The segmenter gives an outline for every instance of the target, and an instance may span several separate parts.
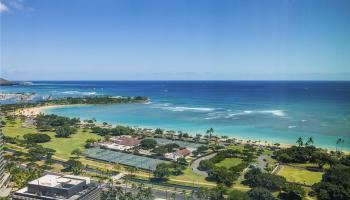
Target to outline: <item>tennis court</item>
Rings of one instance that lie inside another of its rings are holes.
[[[202,144],[189,142],[176,140],[172,140],[163,138],[151,138],[149,139],[154,139],[159,144],[163,145],[171,143],[173,143],[177,144],[181,147],[183,147],[191,150],[192,151],[197,149],[198,147],[204,145]]]
[[[91,149],[87,149],[84,153],[87,157],[103,161],[108,162],[116,163],[124,165],[133,166],[142,169],[154,171],[159,163],[161,163],[168,162],[162,160],[146,157],[131,154],[114,151],[106,149],[96,148],[89,148]]]

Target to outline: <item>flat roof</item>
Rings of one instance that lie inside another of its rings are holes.
[[[33,185],[37,185],[51,187],[58,187],[62,184],[78,185],[78,184],[82,183],[86,179],[78,177],[73,177],[58,175],[47,174],[35,180],[29,182],[29,184]]]

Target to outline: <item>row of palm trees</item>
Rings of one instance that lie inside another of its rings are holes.
[[[344,143],[345,143],[345,140],[341,138],[338,138],[337,142],[336,140],[336,149],[337,153],[338,151],[342,151]]]
[[[308,141],[304,143],[302,138],[300,136],[296,142],[300,147],[303,146],[308,146],[314,144],[314,141],[312,137],[311,137],[307,140]],[[336,152],[342,151],[344,143],[345,143],[345,140],[341,138],[338,138],[336,142]]]
[[[308,146],[314,144],[314,141],[312,137],[311,137],[307,140],[308,141],[304,143],[302,138],[300,136],[296,142],[300,147],[304,146]]]

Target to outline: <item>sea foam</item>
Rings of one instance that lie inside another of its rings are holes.
[[[237,116],[249,115],[258,114],[272,114],[274,116],[282,117],[286,116],[285,112],[282,110],[247,110],[239,112],[231,113],[225,116],[225,118],[229,118]]]
[[[153,108],[160,108],[160,109],[172,111],[177,112],[189,111],[206,112],[210,112],[215,110],[215,108],[201,107],[195,107],[177,106],[173,106],[173,104],[169,103],[162,103],[158,104],[154,104]]]
[[[164,107],[163,109],[169,110],[177,112],[190,111],[197,111],[208,112],[216,110],[214,108],[198,107],[187,107],[177,106],[175,107]]]
[[[98,93],[94,92],[87,92],[73,91],[65,91],[60,93],[64,94],[77,95],[95,95]]]

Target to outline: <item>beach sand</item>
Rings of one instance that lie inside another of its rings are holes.
[[[44,106],[28,108],[22,109],[16,112],[18,113],[15,114],[23,115],[27,117],[34,117],[42,113],[44,113],[43,110],[46,109],[52,108],[59,107],[59,105],[47,105],[49,106]]]
[[[76,104],[72,105],[50,105],[40,106],[28,108],[20,109],[14,114],[23,115],[27,117],[34,117],[40,114],[43,114],[44,112],[44,110],[54,108],[64,107],[77,106],[85,106],[82,104]]]

